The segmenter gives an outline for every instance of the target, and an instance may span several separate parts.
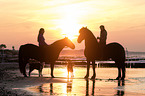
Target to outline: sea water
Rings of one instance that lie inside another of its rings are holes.
[[[118,72],[117,68],[96,68],[96,80],[84,79],[84,77],[86,74],[86,66],[77,66],[79,65],[74,66],[74,73],[73,71],[74,77],[72,78],[67,78],[67,72],[66,65],[56,65],[54,71],[54,76],[57,78],[52,78],[52,81],[47,83],[41,84],[40,86],[36,86],[27,88],[27,90],[28,90],[38,95],[54,95],[71,96],[82,95],[80,96],[89,95],[106,95],[110,96],[115,95],[130,96],[134,95],[134,96],[138,95],[142,96],[145,95],[145,74],[145,69],[143,68],[127,68],[126,71],[126,77],[124,81],[113,80],[117,77],[118,74],[116,73]],[[43,71],[43,78],[51,78],[50,73],[50,68],[44,68]],[[34,72],[33,70],[31,77],[38,77],[38,73],[36,69]],[[90,68],[90,74],[89,78],[91,78],[93,71],[91,67]]]
[[[93,74],[92,66],[91,65],[89,73],[90,71],[89,79],[84,79],[84,77],[86,74],[87,68],[86,70],[86,65],[74,65],[74,73],[73,71],[74,77],[72,78],[67,78],[67,66],[65,65],[55,65],[54,70],[54,76],[57,78],[52,78],[50,82],[42,84],[39,87],[38,85],[36,86],[28,87],[27,90],[38,95],[46,96],[46,95],[50,96],[48,95],[75,96],[81,95],[82,96],[86,95],[87,96],[92,95],[97,95],[120,96],[144,96],[145,94],[145,68],[126,68],[126,77],[124,81],[117,80],[113,80],[117,77],[118,74],[118,72],[117,68],[97,68],[95,69],[96,73],[96,77],[95,80],[90,80],[90,79]],[[79,50],[81,51],[63,51],[60,55],[59,59],[72,60],[86,60],[86,59],[83,53],[83,50]],[[129,52],[127,56],[130,58],[140,58],[145,57],[145,53],[143,52]],[[50,66],[47,66],[49,67],[43,69],[43,77],[41,78],[51,78],[50,71],[51,73]],[[31,73],[31,77],[38,77],[38,72],[39,71],[35,70]]]
[[[86,60],[86,57],[84,55],[84,50],[63,50],[60,54],[59,59],[63,59],[64,61],[64,59],[68,60],[72,60],[81,61]],[[125,55],[127,59],[132,59],[137,60],[137,59],[141,60],[145,60],[145,52],[139,52],[125,51]]]

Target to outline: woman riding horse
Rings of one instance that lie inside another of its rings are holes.
[[[85,40],[85,47],[84,54],[87,60],[87,73],[85,77],[86,78],[90,77],[89,76],[90,61],[91,63],[92,61],[93,71],[93,76],[90,78],[94,79],[96,77],[95,66],[95,60],[101,60],[99,59],[105,60],[113,59],[112,60],[114,61],[118,68],[118,77],[115,79],[120,79],[124,80],[125,76],[125,51],[124,49],[120,44],[116,43],[110,43],[105,46],[103,54],[103,59],[102,59],[100,49],[101,51],[101,49],[97,40],[93,34],[88,28],[84,27],[79,30],[79,32],[80,34],[77,40],[79,44],[80,43],[84,40]],[[121,70],[122,72],[122,77],[121,74]]]
[[[26,69],[25,68],[29,60],[30,59],[34,59],[40,61],[41,63],[44,62],[48,64],[51,64],[51,76],[54,77],[53,73],[54,65],[55,61],[57,60],[62,49],[66,46],[67,46],[73,49],[75,48],[75,45],[66,37],[63,39],[59,40],[48,46],[45,46],[43,49],[35,45],[31,44],[29,44],[21,45],[19,51],[19,64],[20,72],[23,73],[24,76],[27,77],[26,73]]]

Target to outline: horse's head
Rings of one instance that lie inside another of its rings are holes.
[[[72,49],[76,48],[75,47],[75,46],[70,39],[69,40],[67,36],[66,38],[65,36],[64,41],[65,46],[70,47]]]
[[[80,43],[86,38],[86,37],[88,33],[88,31],[91,31],[86,27],[82,27],[79,31],[80,35],[79,35],[77,40],[79,44]]]

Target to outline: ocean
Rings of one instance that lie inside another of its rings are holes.
[[[62,50],[59,57],[59,58],[63,59],[62,58],[73,60],[86,60],[86,57],[84,55],[84,50],[83,49],[81,50]],[[130,51],[126,51],[125,55],[126,53],[126,58],[130,58],[135,59],[136,58],[137,59],[138,58],[143,59],[141,58],[145,58],[145,52],[136,52]]]
[[[54,76],[57,78],[50,78],[50,71],[51,73],[50,67],[46,68],[43,69],[43,75],[42,79],[41,77],[38,78],[38,71],[36,70],[33,71],[31,75],[30,79],[34,79],[36,78],[40,80],[42,81],[47,78],[47,82],[45,83],[38,84],[34,86],[28,86],[24,89],[26,90],[33,93],[33,95],[37,96],[41,95],[42,96],[54,96],[52,95],[59,96],[145,96],[145,74],[143,74],[145,71],[143,68],[127,68],[126,71],[126,78],[124,81],[118,80],[113,80],[116,78],[117,74],[117,68],[96,68],[96,79],[94,80],[90,80],[91,77],[93,72],[92,68],[90,68],[90,74],[89,79],[84,79],[84,77],[86,74],[86,67],[82,66],[74,66],[74,73],[73,71],[74,77],[72,78],[67,78],[67,69],[65,65],[56,65],[54,71]]]
[[[74,63],[75,64],[79,65],[83,65],[86,64],[87,60],[86,62],[86,57],[84,55],[84,50],[63,50],[60,54],[59,58],[57,62],[60,62],[60,64],[66,63],[70,63],[70,61]],[[125,63],[127,64],[126,67],[131,68],[145,68],[145,52],[138,52],[126,51],[126,59]],[[95,61],[95,63],[97,66],[98,67],[114,67],[116,66],[114,61],[110,60],[106,60],[108,61]]]
[[[43,71],[43,78],[39,77],[40,80],[47,79],[47,82],[45,83],[38,84],[35,86],[29,86],[24,89],[28,91],[35,95],[39,95],[44,96],[48,95],[50,96],[54,95],[65,96],[75,96],[79,95],[84,96],[99,96],[103,95],[112,96],[144,96],[145,94],[145,86],[144,88],[145,82],[145,74],[142,74],[145,72],[144,68],[126,68],[126,76],[125,80],[113,80],[116,78],[117,74],[117,68],[111,68],[101,67],[95,68],[96,72],[96,80],[84,79],[84,77],[86,74],[86,66],[82,66],[74,65],[73,70],[74,70],[73,73],[74,77],[72,78],[68,78],[67,75],[67,65],[55,65],[54,74],[54,76],[57,78],[49,78],[51,77],[50,75],[51,69],[50,71],[50,66],[44,68]],[[68,60],[86,60],[83,53],[83,50],[63,50],[60,55],[59,59]],[[128,52],[126,56],[129,56],[126,58],[145,58],[145,52]],[[31,75],[31,78],[29,79],[33,79],[33,77],[37,78],[38,76],[38,71],[36,70],[34,70]],[[93,75],[93,71],[91,67],[90,69],[90,74],[89,79]],[[105,62],[109,62],[111,61],[107,61]],[[137,60],[140,61],[142,60]]]

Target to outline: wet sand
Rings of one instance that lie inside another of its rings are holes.
[[[34,70],[31,75],[31,77],[25,78],[24,78],[22,74],[21,75],[18,68],[18,64],[0,64],[0,95],[13,95],[11,96],[20,95],[30,95],[34,96],[39,95],[45,96],[56,95],[69,96],[80,95],[82,96],[87,95],[112,96],[144,96],[145,94],[145,70],[144,68],[140,68],[132,69],[127,68],[126,78],[125,81],[112,80],[116,78],[117,74],[117,68],[96,68],[96,72],[97,76],[95,80],[86,79],[82,78],[85,76],[86,72],[86,66],[82,67],[76,66],[74,68],[74,78],[69,78],[71,79],[65,78],[67,77],[67,73],[66,66],[62,65],[63,66],[55,66],[54,75],[57,78],[51,78],[50,75],[50,68],[44,68],[43,73],[43,77],[38,77],[38,71]],[[92,75],[92,70],[90,67],[90,78]]]

